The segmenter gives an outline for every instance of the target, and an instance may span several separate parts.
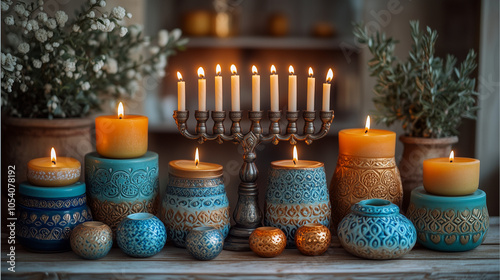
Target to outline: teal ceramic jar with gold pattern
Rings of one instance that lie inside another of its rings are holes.
[[[17,207],[17,214],[18,218],[16,226],[16,237],[19,243],[28,250],[40,252],[61,252],[71,250],[70,243],[70,239],[71,231],[78,225],[87,221],[91,221],[92,217],[86,203],[85,183],[78,182],[71,185],[62,187],[41,187],[32,185],[28,183],[21,183],[19,187],[19,195]]]
[[[472,194],[463,196],[442,196],[430,194],[422,187],[418,187],[411,192],[410,204],[406,214],[415,226],[417,232],[418,242],[427,248],[439,251],[466,251],[474,249],[482,243],[489,228],[489,216],[486,204],[486,195],[484,191],[478,190]]]

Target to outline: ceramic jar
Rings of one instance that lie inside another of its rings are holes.
[[[222,252],[223,248],[224,238],[220,231],[212,227],[196,227],[191,230],[186,239],[186,247],[191,256],[199,260],[211,260],[215,258]]]
[[[323,163],[315,162],[306,168],[299,168],[297,169],[284,167],[272,162],[265,202],[265,214],[264,225],[281,229],[285,233],[287,240],[287,248],[295,248],[294,240],[296,231],[299,227],[309,223],[319,223],[329,228],[331,213],[329,196]]]
[[[418,187],[413,190],[411,194],[410,203],[407,213],[408,218],[413,222],[417,231],[418,242],[427,248],[440,251],[467,251],[475,248],[482,243],[489,228],[489,216],[486,204],[486,195],[484,191],[478,190],[472,194],[463,196],[440,196],[427,193],[423,187]]]
[[[68,186],[60,187],[41,187],[32,185],[26,182],[19,185],[19,197],[17,207],[17,214],[18,218],[16,226],[16,238],[20,244],[28,250],[40,252],[61,252],[71,250],[70,243],[70,239],[71,231],[79,224],[92,220],[91,214],[86,204],[85,183],[79,182]]]
[[[114,233],[120,221],[130,214],[144,212],[156,214],[159,202],[158,155],[157,153],[147,151],[142,157],[127,159],[118,159],[106,158],[95,152],[90,153],[85,156],[85,180],[88,185],[89,205],[95,220],[99,220],[110,226]]]
[[[133,257],[150,257],[160,252],[166,242],[167,236],[165,227],[161,221],[155,216],[149,213],[136,213],[129,215],[121,221],[117,228],[116,237],[118,247],[126,254]]]
[[[325,226],[321,224],[314,223],[310,223],[303,226],[298,229],[295,236],[295,243],[297,248],[302,254],[314,256],[315,255],[320,255],[326,252],[329,247],[331,243],[331,234],[329,229]]]
[[[217,229],[221,232],[225,240],[230,230],[229,203],[226,194],[223,179],[223,172],[222,167],[209,171],[203,172],[186,172],[176,164],[176,161],[171,161],[169,168],[169,178],[164,198],[162,202],[161,217],[166,226],[169,238],[177,246],[182,247],[186,247],[186,238],[188,234],[193,228],[202,226],[213,227]]]
[[[113,237],[111,228],[107,225],[101,222],[95,221],[89,221],[79,225],[72,231],[70,240],[71,242],[71,249],[78,255],[83,258],[92,260],[102,258],[108,254],[113,244]]]
[[[338,236],[341,246],[350,253],[359,257],[370,259],[393,259],[398,258],[409,252],[414,246],[416,242],[416,234],[415,227],[406,217],[399,213],[399,207],[387,200],[379,199],[369,199],[356,203],[352,208],[352,212],[345,217],[338,226]]]
[[[281,254],[285,248],[287,243],[287,238],[283,231],[275,227],[259,227],[253,231],[249,238],[249,243],[250,249],[260,257],[265,257],[270,258],[275,257]]]

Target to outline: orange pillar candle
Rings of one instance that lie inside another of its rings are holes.
[[[395,156],[396,133],[391,131],[375,129],[370,129],[370,120],[368,115],[365,129],[360,128],[354,129],[344,129],[339,132],[339,154],[369,158],[390,158]]]
[[[148,142],[148,117],[137,115],[125,115],[123,111],[123,106],[121,102],[120,103],[117,116],[100,116],[95,119],[96,133],[96,151],[102,156],[110,158],[134,158],[142,156],[147,152]]]
[[[46,187],[56,187],[67,186],[75,183],[79,180],[81,173],[81,163],[76,159],[68,157],[57,157],[54,147],[51,150],[51,157],[46,157],[33,159],[28,162],[28,172],[27,176],[28,180],[32,185]]]
[[[423,165],[423,181],[424,189],[431,194],[447,196],[458,196],[472,194],[478,189],[480,168],[480,161],[472,158],[458,157],[454,157],[454,152],[452,151],[449,158],[435,158],[424,160]]]

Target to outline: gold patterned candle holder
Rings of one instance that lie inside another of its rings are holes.
[[[329,247],[331,243],[331,234],[329,229],[325,226],[321,224],[317,223],[309,223],[299,228],[296,233],[295,238],[295,243],[298,249],[302,254],[311,256],[320,255],[326,252]]]
[[[388,200],[400,207],[403,199],[403,192],[400,174],[394,157],[386,158],[367,158],[340,154],[338,158],[337,164],[330,186],[330,196],[332,207],[332,232],[336,234],[338,223],[349,213],[352,206],[357,203],[363,200],[375,198],[384,199]]]
[[[287,241],[286,236],[283,231],[278,228],[274,227],[257,227],[252,233],[249,238],[249,246],[251,250],[261,257],[265,257],[270,258],[275,257],[281,254],[285,248]]]

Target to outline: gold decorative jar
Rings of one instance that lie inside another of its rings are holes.
[[[321,224],[317,223],[309,223],[299,228],[296,233],[295,238],[295,243],[299,251],[303,254],[312,256],[317,255],[321,255],[326,252],[329,247],[331,243],[331,234],[329,228]]]
[[[261,257],[265,257],[270,258],[275,257],[281,254],[285,248],[287,242],[286,237],[283,231],[275,227],[259,227],[253,231],[249,238],[250,249],[254,252]]]

